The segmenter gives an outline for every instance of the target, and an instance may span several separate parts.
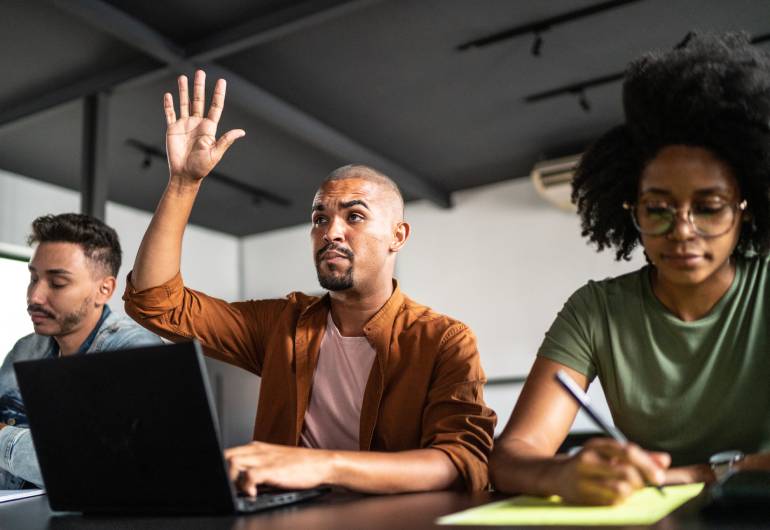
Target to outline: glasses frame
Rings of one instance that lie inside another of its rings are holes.
[[[630,203],[624,200],[622,207],[629,212],[632,222],[639,233],[648,236],[665,236],[671,233],[678,224],[679,213],[681,209],[673,206],[666,208],[672,215],[672,222],[668,229],[660,233],[643,231],[640,226],[636,217],[636,209],[637,203]],[[728,233],[735,225],[736,221],[740,216],[735,214],[746,210],[748,203],[746,199],[740,202],[729,205],[733,212],[734,216],[731,224],[722,232],[718,234],[705,234],[697,228],[694,222],[692,209],[688,208],[686,215],[686,219],[693,232],[699,236],[705,238],[712,238],[719,237]]]

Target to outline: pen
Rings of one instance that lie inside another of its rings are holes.
[[[623,433],[613,425],[606,421],[592,406],[589,397],[563,370],[559,370],[555,375],[555,379],[580,406],[597,426],[609,436],[622,445],[627,445],[629,441]],[[664,494],[662,486],[658,485],[653,485],[662,495]]]

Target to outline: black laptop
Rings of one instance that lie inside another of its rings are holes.
[[[50,505],[53,510],[95,513],[221,513],[252,512],[315,498],[328,490],[324,488],[295,491],[274,491],[253,497],[237,496],[227,476],[214,408],[199,344],[191,342],[55,359],[19,362],[14,365]]]

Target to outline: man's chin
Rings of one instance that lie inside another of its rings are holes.
[[[327,290],[337,292],[353,288],[353,280],[346,276],[335,276],[325,275],[323,276],[319,275],[318,280],[321,287]]]
[[[33,323],[33,329],[36,334],[43,336],[54,336],[59,334],[59,327],[53,322],[42,322],[37,324]]]

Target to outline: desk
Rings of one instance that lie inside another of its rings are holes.
[[[434,524],[436,517],[506,497],[502,495],[485,493],[472,495],[449,492],[428,493],[387,496],[365,496],[356,494],[336,492],[309,503],[257,514],[241,516],[201,517],[144,517],[82,516],[78,514],[54,513],[50,511],[46,497],[37,497],[0,505],[0,525],[1,529],[94,530],[98,529],[121,530],[188,529],[222,530],[330,530],[334,529],[409,530],[440,528]],[[698,514],[699,499],[695,499],[652,527],[643,527],[659,530],[756,530],[769,527],[767,521],[708,521]],[[491,529],[496,527],[450,527],[458,529]],[[557,527],[535,527],[541,529],[557,530]],[[607,529],[617,527],[601,527]]]

